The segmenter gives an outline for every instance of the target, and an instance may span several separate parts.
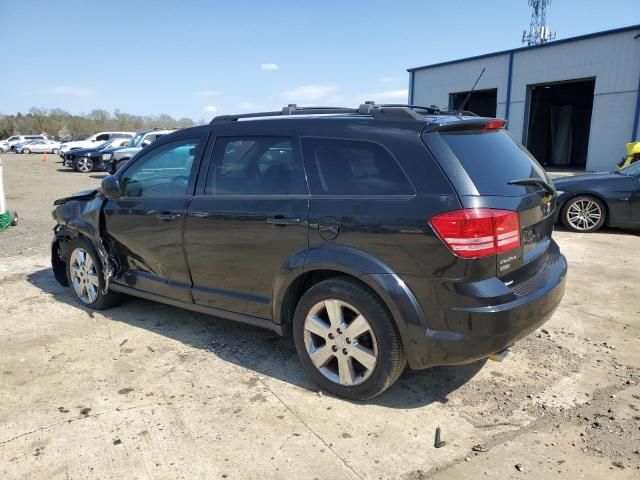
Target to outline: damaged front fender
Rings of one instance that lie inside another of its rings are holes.
[[[108,253],[103,240],[104,222],[102,214],[102,208],[106,200],[98,194],[98,190],[89,190],[54,201],[55,208],[51,214],[56,222],[54,229],[55,236],[52,251],[52,267],[57,280],[63,285],[67,284],[66,275],[66,269],[62,273],[60,269],[65,267],[69,252],[68,247],[71,241],[80,236],[89,240],[97,253],[101,263],[104,280],[103,294],[107,293],[110,283],[118,269],[116,259]]]

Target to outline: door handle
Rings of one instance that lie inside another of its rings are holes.
[[[156,214],[156,218],[165,221],[169,221],[174,220],[180,217],[182,213],[178,212],[164,212]]]
[[[286,218],[282,216],[275,216],[267,219],[267,223],[275,226],[279,226],[283,227],[285,226],[298,225],[303,221],[299,218]]]

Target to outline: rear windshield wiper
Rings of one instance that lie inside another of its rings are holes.
[[[550,195],[555,195],[555,188],[551,185],[543,180],[539,178],[527,178],[525,179],[518,179],[509,181],[508,184],[513,185],[532,185],[541,187]]]

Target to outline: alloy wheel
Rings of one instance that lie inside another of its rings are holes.
[[[82,172],[83,173],[87,173],[91,171],[93,167],[93,162],[89,159],[85,157],[82,157],[78,159],[77,163],[78,171]]]
[[[601,220],[602,216],[602,209],[594,200],[582,199],[574,202],[568,207],[566,215],[567,216],[567,220],[574,229],[581,231],[585,231],[590,230],[597,226]]]
[[[354,306],[344,301],[336,299],[326,299],[314,305],[307,314],[304,323],[304,342],[306,350],[312,363],[326,378],[335,383],[345,386],[354,386],[366,381],[374,371],[378,360],[378,350],[376,338],[370,323]]]
[[[99,281],[97,269],[93,260],[87,251],[81,248],[76,248],[72,253],[70,257],[70,274],[72,286],[75,292],[82,302],[86,304],[90,304],[94,303],[98,295]]]

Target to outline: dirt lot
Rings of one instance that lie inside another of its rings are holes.
[[[66,171],[51,157],[44,163],[41,155],[3,155],[9,207],[21,213],[20,226],[0,234],[0,477],[9,479],[104,478],[354,479],[601,478],[640,478],[640,301],[636,286],[640,284],[640,237],[635,233],[610,230],[588,236],[559,231],[555,235],[570,263],[567,293],[559,310],[546,326],[518,344],[504,363],[482,362],[467,366],[405,373],[397,385],[370,403],[352,403],[320,393],[303,372],[291,345],[271,333],[136,299],[103,314],[80,308],[52,277],[48,256],[52,224],[50,213],[54,199],[97,184],[102,174],[83,175]],[[446,446],[434,449],[434,431],[440,425]]]

